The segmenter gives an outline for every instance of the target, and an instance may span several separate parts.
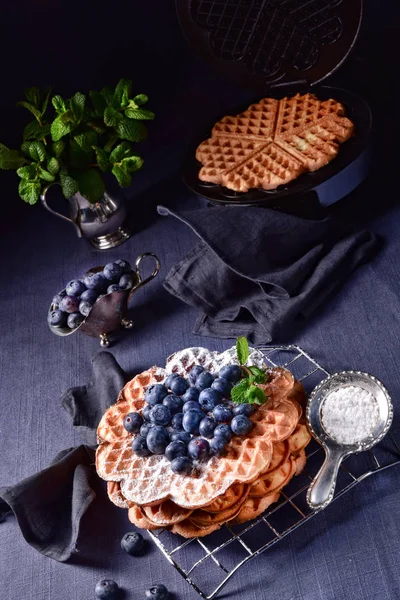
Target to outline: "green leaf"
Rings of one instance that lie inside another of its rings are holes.
[[[111,165],[110,164],[109,157],[106,151],[101,148],[96,146],[94,149],[96,156],[97,163],[100,169],[104,172],[108,170],[110,170],[109,169]]]
[[[45,137],[50,134],[50,124],[45,124],[41,126],[39,122],[35,120],[27,124],[23,132],[23,141],[31,140],[32,139],[41,140]]]
[[[47,165],[47,169],[52,175],[56,175],[59,172],[60,168],[60,163],[57,158],[53,157],[52,157],[48,160]]]
[[[267,398],[264,391],[260,388],[254,385],[250,386],[245,394],[245,400],[247,403],[254,404],[264,404],[267,400]]]
[[[88,121],[87,123],[88,127],[92,128],[96,133],[101,134],[105,133],[107,130],[107,126],[103,123],[105,122],[95,121]]]
[[[121,79],[116,86],[114,94],[112,103],[115,108],[125,108],[128,104],[129,98],[132,85],[132,81],[127,79]]]
[[[107,126],[114,127],[120,122],[123,120],[123,116],[114,108],[111,106],[109,106],[105,109],[104,114],[104,121]]]
[[[103,117],[107,104],[106,100],[102,94],[96,91],[90,91],[89,93],[95,112],[96,116],[101,117]]]
[[[25,101],[21,101],[17,103],[17,106],[20,106],[25,108],[33,114],[37,120],[38,121],[40,122],[41,118],[41,111],[31,104]]]
[[[52,182],[55,180],[55,176],[48,171],[40,167],[39,171],[39,175],[40,179],[41,179],[48,182]]]
[[[138,108],[138,109],[127,108],[125,111],[125,116],[131,119],[142,120],[152,120],[156,117],[155,116],[153,112],[147,109],[142,109]]]
[[[140,170],[144,162],[142,158],[136,155],[132,155],[123,159],[121,162],[121,166],[130,173],[132,173],[138,170]]]
[[[112,167],[112,172],[116,178],[120,187],[129,187],[131,184],[131,175],[122,167],[116,164]]]
[[[36,166],[35,164],[31,164],[19,168],[18,170],[17,168],[17,175],[22,179],[27,180],[31,180],[35,179],[36,175]]]
[[[79,169],[85,168],[94,162],[94,153],[91,148],[89,152],[84,150],[72,139],[70,143],[69,154],[70,163],[72,167]]]
[[[40,102],[40,91],[38,87],[30,87],[32,88],[25,89],[25,96],[28,102],[36,108],[39,108]]]
[[[40,182],[29,181],[22,179],[19,184],[18,190],[21,198],[26,202],[32,205],[38,201],[40,194],[41,190],[41,186]]]
[[[266,382],[267,380],[267,376],[265,372],[261,369],[256,366],[250,366],[248,368],[251,373],[254,377],[255,382],[258,383],[262,384]]]
[[[28,162],[24,156],[20,152],[16,150],[12,150],[3,144],[0,143],[0,168],[6,170],[17,170]]]
[[[238,360],[241,365],[243,365],[247,362],[249,355],[249,348],[248,343],[246,338],[242,336],[237,339],[236,346],[236,351]]]
[[[138,142],[146,138],[147,134],[146,128],[141,122],[132,120],[125,118],[114,127],[114,129],[121,139],[125,139],[132,142]]]
[[[47,109],[48,105],[48,103],[51,91],[51,88],[48,88],[45,94],[41,109],[41,115],[43,116],[45,113]]]
[[[51,134],[52,140],[56,142],[60,140],[60,139],[74,130],[77,124],[71,119],[72,115],[72,111],[66,111],[54,120],[51,125]]]
[[[231,391],[231,398],[233,402],[239,404],[247,402],[246,399],[246,393],[249,388],[251,384],[247,378],[241,380],[238,384],[233,387]]]
[[[110,162],[113,163],[119,162],[124,158],[125,158],[131,154],[131,145],[128,141],[124,141],[114,148],[114,149],[111,153],[109,159],[110,157]]]
[[[97,134],[93,131],[86,131],[73,137],[75,141],[85,152],[89,152],[93,146],[97,144]]]
[[[79,187],[78,182],[69,175],[65,170],[60,170],[60,180],[63,194],[66,199],[68,199],[79,191]]]
[[[65,142],[62,140],[51,143],[53,144],[52,145],[52,150],[56,158],[59,158],[63,152],[65,148]]]
[[[107,86],[103,88],[100,93],[103,97],[105,100],[107,104],[110,104],[112,102],[114,94],[114,91],[112,87],[108,86]]]
[[[148,102],[148,96],[145,94],[138,94],[140,95],[136,95],[133,99],[133,102],[138,106],[140,106]]]
[[[104,150],[110,153],[115,143],[119,140],[119,136],[113,131],[109,134],[107,142],[104,145]]]
[[[58,95],[57,95],[52,98],[52,103],[54,108],[58,114],[60,114],[64,113],[67,109],[66,103],[62,97]]]
[[[71,110],[75,121],[78,123],[80,123],[83,117],[86,99],[85,95],[77,91],[72,97],[70,103]]]
[[[45,147],[43,142],[39,141],[25,141],[21,146],[21,150],[30,157],[33,161],[38,162],[43,162],[46,158],[46,152]]]
[[[79,191],[89,202],[94,203],[98,202],[104,194],[105,188],[103,180],[99,172],[95,169],[91,169],[77,173],[77,178],[79,186]]]

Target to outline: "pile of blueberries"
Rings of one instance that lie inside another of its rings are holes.
[[[152,454],[163,455],[170,461],[172,472],[180,474],[188,474],[193,466],[193,460],[203,460],[209,457],[222,454],[226,445],[234,435],[247,435],[251,430],[253,424],[249,418],[256,408],[251,404],[242,404],[235,406],[229,401],[231,388],[241,377],[242,372],[240,366],[233,364],[221,368],[217,377],[198,364],[191,369],[188,380],[176,374],[169,375],[163,384],[155,384],[148,387],[145,393],[146,404],[142,415],[138,413],[130,413],[125,416],[123,424],[128,433],[138,434],[132,442],[132,448],[135,454],[143,458]]]
[[[55,296],[52,301],[53,310],[49,313],[48,320],[49,324],[54,327],[67,327],[72,330],[77,328],[90,313],[95,302],[105,295],[117,291],[132,289],[134,282],[131,266],[128,261],[120,259],[113,263],[108,263],[104,268],[102,272],[96,273],[88,273],[80,279],[70,281],[64,290]]]

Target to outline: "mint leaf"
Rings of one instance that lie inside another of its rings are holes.
[[[148,96],[145,94],[139,94],[134,97],[133,100],[134,103],[139,106],[144,104],[148,102]]]
[[[75,141],[85,152],[89,152],[93,146],[97,144],[97,134],[93,131],[88,131],[74,136]]]
[[[249,388],[250,384],[249,380],[245,378],[241,380],[238,384],[233,387],[231,391],[231,398],[234,403],[241,404],[247,402],[246,397],[246,393]]]
[[[26,202],[32,205],[38,201],[40,195],[41,189],[41,183],[33,181],[29,181],[22,179],[19,184],[18,190],[21,198]]]
[[[147,131],[145,127],[141,122],[132,120],[125,117],[114,128],[117,133],[121,139],[125,139],[132,142],[138,142],[146,138],[147,134]]]
[[[65,170],[60,170],[60,180],[63,194],[66,199],[68,199],[79,191],[79,187],[77,181],[70,176],[68,174]]]
[[[113,105],[117,108],[123,107],[127,106],[132,85],[132,81],[127,79],[121,79],[116,86],[113,98]]]
[[[28,102],[36,108],[39,108],[40,102],[40,91],[38,87],[33,87],[31,88],[25,89],[25,96]]]
[[[92,128],[96,133],[101,134],[105,133],[107,130],[107,128],[104,122],[94,121],[87,121],[87,123],[88,127]]]
[[[40,167],[39,170],[39,175],[40,179],[41,179],[48,182],[52,182],[55,180],[55,176],[48,171]]]
[[[121,165],[127,172],[132,173],[138,170],[140,170],[144,162],[142,158],[136,155],[132,155],[125,158],[121,161]]]
[[[50,89],[49,87],[45,94],[41,109],[41,115],[43,116],[45,113],[47,109],[48,105],[48,103],[51,91],[51,87]]]
[[[96,91],[90,91],[89,94],[90,97],[94,108],[95,114],[95,115],[99,117],[103,117],[107,104],[106,100],[102,94]]]
[[[58,117],[52,122],[51,127],[51,134],[52,140],[56,142],[69,133],[76,127],[76,124],[69,119],[69,117],[64,117],[65,113],[64,113]]]
[[[69,155],[69,161],[72,167],[79,169],[89,167],[94,161],[94,153],[92,149],[90,152],[85,151],[78,145],[74,139],[70,140]]]
[[[52,98],[52,103],[54,108],[58,114],[60,114],[64,113],[67,109],[66,104],[64,100],[61,96],[57,95]]]
[[[53,157],[52,157],[48,160],[47,165],[47,169],[52,175],[56,175],[58,172],[60,168],[60,164],[57,158]]]
[[[256,366],[249,366],[251,367],[247,367],[251,373],[254,377],[255,382],[258,383],[262,384],[266,382],[267,380],[267,376],[265,372],[261,369]]]
[[[23,142],[31,139],[42,140],[46,136],[50,134],[50,125],[48,124],[42,125],[36,120],[27,124],[23,132]]]
[[[19,168],[18,170],[17,168],[17,175],[22,179],[27,180],[31,180],[35,179],[36,175],[36,165],[34,164],[30,164],[32,165],[27,165]]]
[[[156,117],[155,116],[153,112],[147,109],[142,109],[138,108],[138,109],[127,108],[125,111],[125,116],[131,119],[142,120],[152,120]]]
[[[242,336],[237,339],[236,346],[236,351],[238,360],[241,365],[243,365],[247,362],[249,355],[249,348],[248,343],[246,338]]]
[[[107,126],[114,127],[121,121],[123,120],[123,116],[114,108],[111,106],[109,106],[105,109],[104,114],[104,121]]]
[[[107,86],[103,88],[100,93],[103,97],[108,105],[109,104],[110,104],[112,100],[114,95],[114,90],[109,86]]]
[[[256,386],[252,385],[248,389],[245,394],[245,402],[252,404],[263,404],[267,401],[267,397],[262,389]]]
[[[104,150],[108,152],[110,152],[112,149],[115,143],[118,141],[119,137],[115,132],[111,132],[109,135],[107,142],[104,145]]]
[[[79,186],[79,191],[89,202],[93,203],[97,202],[101,199],[105,192],[105,188],[103,180],[100,174],[96,169],[90,169],[76,174]]]
[[[111,167],[109,157],[106,151],[99,147],[94,147],[94,149],[96,156],[97,163],[99,167],[104,173],[106,171]]]
[[[42,115],[40,110],[31,104],[25,101],[21,101],[17,103],[17,106],[20,106],[25,108],[33,114],[37,120],[38,121],[40,122],[41,118]]]
[[[46,158],[46,152],[45,147],[43,142],[39,141],[25,141],[21,146],[21,150],[29,156],[33,161],[38,162],[43,162]]]
[[[85,105],[86,99],[85,95],[77,91],[72,97],[70,103],[71,110],[75,121],[79,124],[81,122],[84,112]]]
[[[130,155],[131,151],[131,145],[128,141],[123,141],[117,146],[113,150],[110,155],[110,162],[113,163],[119,162],[124,158]]]
[[[54,154],[56,158],[59,158],[63,152],[65,148],[65,142],[61,140],[52,143],[52,149]]]
[[[15,170],[21,167],[28,162],[24,156],[20,152],[16,150],[12,150],[3,144],[0,143],[0,168],[6,170]]]
[[[120,187],[129,187],[131,183],[131,176],[129,172],[121,166],[117,164],[115,164],[112,169],[112,172],[116,178]]]

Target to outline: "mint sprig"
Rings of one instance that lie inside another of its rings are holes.
[[[250,354],[248,342],[245,337],[238,337],[236,344],[236,350],[238,361],[242,367],[242,371],[245,375],[238,384],[233,387],[231,391],[231,398],[234,403],[239,404],[243,404],[247,403],[260,405],[265,403],[268,399],[264,391],[255,384],[264,384],[267,380],[267,376],[263,370],[256,366],[245,366]]]

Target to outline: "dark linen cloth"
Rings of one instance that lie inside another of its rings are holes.
[[[30,545],[43,554],[58,561],[67,561],[75,551],[82,517],[96,496],[91,484],[95,460],[96,429],[103,413],[116,399],[126,380],[125,374],[111,354],[103,351],[92,360],[93,379],[86,385],[69,389],[62,395],[62,405],[72,418],[74,428],[78,431],[87,444],[61,451],[47,468],[13,486],[0,489],[0,523],[9,513],[14,512],[24,538]]]
[[[348,226],[327,218],[320,220],[310,220],[268,209],[248,207],[224,207],[204,208],[180,214],[159,205],[158,212],[165,216],[171,215],[190,227],[201,240],[185,258],[171,269],[165,280],[164,286],[172,294],[188,304],[198,308],[202,313],[195,326],[195,332],[201,335],[228,338],[244,335],[253,343],[260,344],[272,341],[278,336],[285,335],[291,326],[309,317],[338,290],[356,267],[374,256],[378,247],[377,236],[367,231],[354,231]]]

